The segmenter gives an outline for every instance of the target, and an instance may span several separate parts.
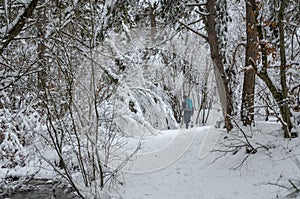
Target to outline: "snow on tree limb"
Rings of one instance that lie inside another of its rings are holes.
[[[22,30],[22,29],[26,23],[26,20],[32,16],[35,9],[37,5],[38,1],[39,0],[32,0],[24,9],[15,19],[11,24],[9,24],[7,28],[2,28],[1,31],[5,36],[2,39],[0,49],[0,55],[2,54],[4,50],[10,43]]]

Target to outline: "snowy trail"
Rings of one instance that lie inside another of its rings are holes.
[[[147,140],[143,143],[142,149],[137,155],[134,161],[126,165],[126,167],[122,170],[131,173],[147,173],[160,170],[165,168],[173,164],[185,154],[189,149],[192,145],[198,133],[202,133],[203,137],[203,132],[209,129],[209,127],[202,127],[202,128],[186,130],[181,129],[179,130],[165,131],[164,133]]]
[[[262,155],[250,157],[243,167],[243,171],[232,170],[231,167],[244,158],[244,154],[232,156],[228,159],[224,157],[215,161],[218,156],[209,152],[213,148],[216,140],[219,136],[221,131],[212,127],[199,127],[187,130],[165,131],[160,135],[154,136],[146,140],[144,144],[144,152],[146,155],[140,159],[138,158],[124,173],[125,184],[120,194],[125,199],[208,199],[257,198],[274,198],[279,188],[272,186],[267,186],[267,182],[275,182],[278,177],[282,172],[290,171],[291,176],[295,172],[288,168],[285,163],[276,163]],[[171,152],[175,153],[170,156]]]
[[[201,168],[208,163],[202,161],[213,146],[215,139],[218,135],[217,131],[208,127],[201,127],[187,130],[180,129],[177,133],[173,131],[168,132],[168,136],[175,136],[174,140],[170,141],[171,143],[167,145],[167,149],[158,150],[149,154],[152,156],[147,155],[142,157],[142,159],[137,159],[136,165],[134,169],[142,167],[146,164],[153,164],[158,168],[143,172],[136,173],[125,172],[125,190],[127,191],[122,194],[125,199],[136,199],[149,198],[165,199],[170,198],[174,199],[185,198],[203,198],[204,179],[208,174],[203,172]],[[166,138],[165,134],[161,136],[157,136],[150,140],[148,140],[148,144],[153,146],[159,144],[159,138],[161,142]],[[170,155],[169,151],[174,151],[173,155],[169,156]],[[165,162],[171,162],[172,158],[173,160],[171,164],[165,164]],[[150,157],[150,159],[145,159]]]

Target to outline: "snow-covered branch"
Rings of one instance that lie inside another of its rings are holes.
[[[196,6],[203,6],[207,4],[207,1],[203,1],[205,2],[193,3],[189,3],[185,5],[188,6],[193,6],[191,7]]]
[[[179,21],[179,23],[189,30],[196,34],[200,36],[206,40],[208,40],[208,37],[205,35],[204,35],[191,27],[184,23]]]
[[[7,28],[1,29],[2,34],[6,35],[2,38],[0,49],[0,56],[3,52],[4,48],[6,48],[10,43],[22,30],[26,23],[26,20],[30,18],[33,14],[38,2],[38,0],[32,0],[28,5],[28,6],[24,8],[23,13],[22,11],[11,24],[9,24]]]

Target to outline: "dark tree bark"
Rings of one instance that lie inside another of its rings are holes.
[[[38,1],[39,0],[32,0],[29,4],[24,10],[24,13],[20,16],[18,20],[13,27],[9,30],[6,31],[8,31],[4,38],[2,38],[0,49],[0,55],[2,54],[4,50],[10,43],[22,30],[26,23],[26,19],[27,21],[33,14],[37,5]]]
[[[256,63],[252,62],[252,66],[254,67],[257,74],[260,79],[264,81],[271,93],[277,104],[279,108],[281,117],[280,121],[282,124],[284,132],[284,138],[288,138],[292,137],[290,133],[293,126],[291,122],[290,115],[290,110],[288,104],[287,94],[286,75],[286,61],[284,41],[284,30],[283,25],[284,17],[284,13],[286,5],[286,0],[280,0],[280,9],[278,13],[278,22],[280,38],[280,59],[281,63],[280,68],[281,89],[278,89],[272,81],[268,73],[268,60],[267,56],[268,56],[266,44],[263,32],[263,29],[262,25],[258,26],[257,27],[258,36],[259,40],[259,44],[262,58],[262,69],[258,70]],[[256,22],[258,25],[258,19],[259,11],[254,2],[251,4],[255,11],[258,11],[255,14]]]
[[[45,28],[43,22],[44,21],[46,20],[46,16],[45,12],[47,12],[43,9],[39,9],[38,11],[37,9],[37,30],[38,44],[37,51],[38,49],[37,55],[38,53],[38,63],[40,70],[38,73],[38,79],[37,86],[39,90],[42,94],[46,90],[47,84],[46,86],[47,78],[47,71],[45,67],[46,66],[45,53],[46,48],[44,44],[46,32],[45,33]],[[41,0],[41,3],[44,4],[44,0]]]
[[[215,9],[215,0],[208,0],[206,6],[208,15],[206,17],[204,21],[208,37],[208,42],[210,46],[211,57],[213,61],[214,71],[218,89],[218,91],[220,99],[223,112],[223,114],[225,122],[225,126],[228,132],[230,132],[233,127],[231,120],[232,112],[233,112],[232,105],[232,97],[229,91],[228,84],[229,86],[228,80],[227,82],[226,75],[224,69],[224,65],[222,61],[222,57],[220,53],[220,48],[216,30]]]
[[[256,63],[257,59],[258,51],[258,37],[256,25],[256,20],[254,12],[255,11],[252,5],[255,4],[255,0],[246,0],[246,31],[247,37],[246,52],[246,56],[245,54],[246,59],[245,63],[246,65],[244,73],[244,77],[242,97],[241,118],[242,121],[245,126],[251,125],[254,120],[254,106],[255,86],[255,71],[253,67],[249,67],[252,61]]]
[[[281,63],[280,70],[281,86],[282,92],[281,94],[282,98],[280,103],[279,104],[282,117],[284,122],[285,122],[284,129],[284,136],[286,137],[290,137],[290,132],[292,128],[292,123],[290,117],[290,110],[288,104],[288,90],[286,80],[286,67],[287,69],[286,63],[285,42],[284,35],[285,37],[284,28],[284,12],[287,4],[286,0],[280,0],[280,9],[278,15],[278,19],[280,46],[280,57]]]
[[[156,28],[156,18],[154,13],[157,6],[156,2],[153,6],[149,1],[149,16],[150,20],[151,28]]]

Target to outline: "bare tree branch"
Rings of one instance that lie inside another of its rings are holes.
[[[0,55],[2,54],[4,50],[10,43],[22,30],[26,23],[26,20],[32,16],[37,5],[38,1],[39,0],[32,0],[24,10],[23,14],[18,18],[18,20],[11,29],[7,30],[8,31],[6,35],[3,37],[1,42],[2,44],[0,48]]]
[[[205,16],[207,16],[211,13],[204,12],[200,10],[199,11],[197,10],[194,11],[199,14]],[[200,9],[200,8],[199,7],[199,9]]]
[[[182,22],[179,21],[179,23],[189,30],[198,35],[205,39],[207,42],[208,38],[207,36],[200,33],[196,30],[192,28],[186,24]]]
[[[205,2],[195,3],[189,3],[185,5],[188,6],[193,6],[191,7],[196,6],[203,6],[207,4],[206,0]]]

